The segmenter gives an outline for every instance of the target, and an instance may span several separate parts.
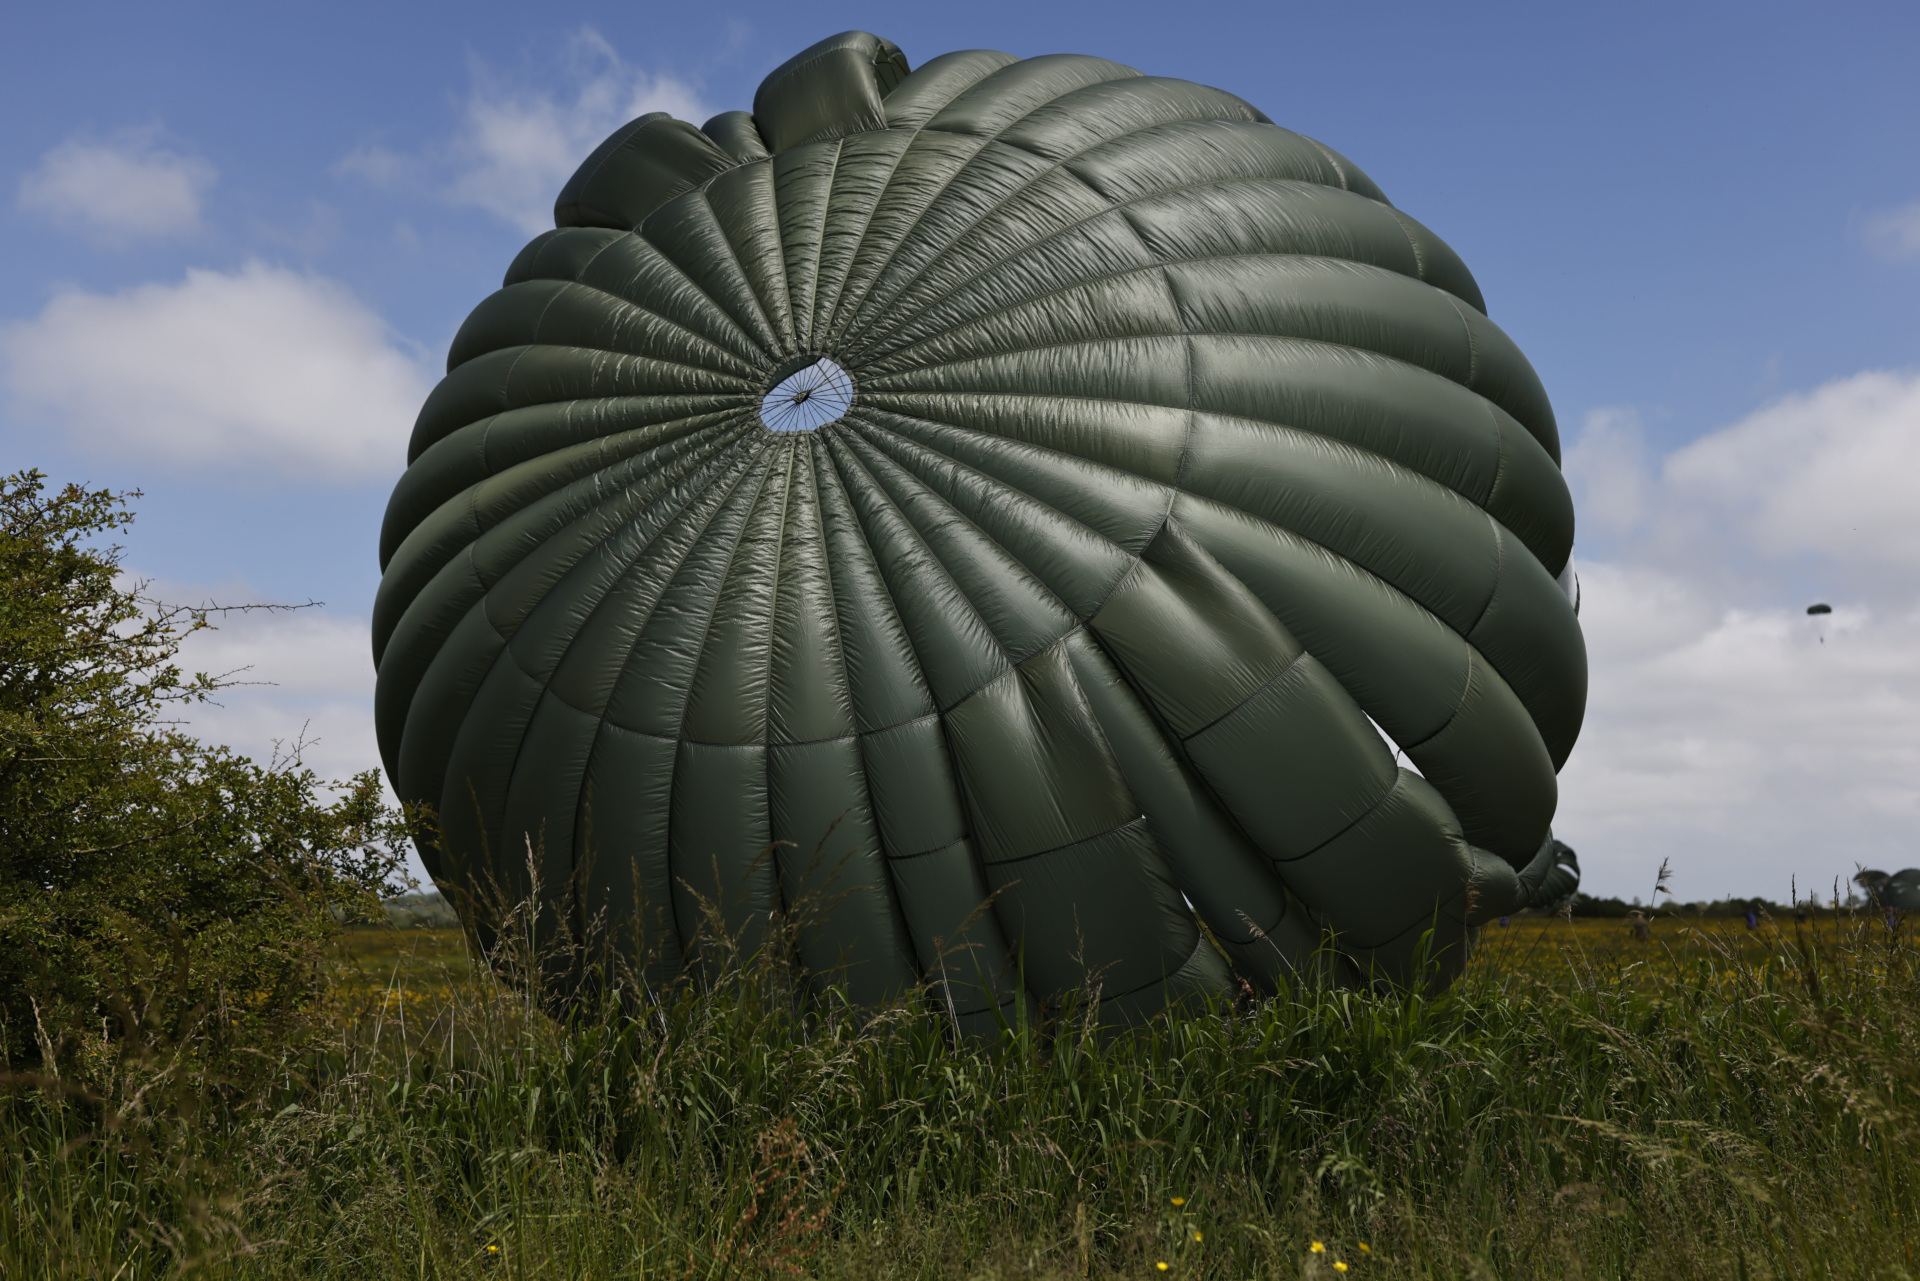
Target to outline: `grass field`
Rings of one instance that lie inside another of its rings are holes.
[[[1660,920],[1642,942],[1621,921],[1526,919],[1486,930],[1466,979],[1440,998],[1307,991],[1101,1037],[1077,1014],[989,1045],[950,1046],[919,1009],[856,1013],[802,1000],[786,967],[760,963],[646,1009],[615,1001],[558,1025],[472,964],[456,931],[353,931],[342,941],[323,1045],[284,1055],[270,1086],[228,1100],[123,1088],[105,1111],[18,1094],[6,1114],[0,1276],[449,1277],[1906,1277],[1920,1276],[1920,970],[1905,927],[1845,916],[1748,931],[1740,920]]]

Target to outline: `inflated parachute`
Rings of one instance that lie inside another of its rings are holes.
[[[1126,1019],[1245,977],[1273,985],[1331,940],[1348,977],[1408,975],[1422,949],[1456,969],[1472,924],[1523,904],[1556,864],[1547,829],[1585,704],[1584,647],[1566,590],[1573,519],[1548,398],[1456,255],[1338,153],[1281,128],[1234,95],[1090,57],[953,52],[913,70],[890,42],[853,31],[810,48],[767,77],[753,104],[696,127],[655,112],[624,126],[594,151],[558,196],[555,229],[530,243],[452,343],[448,374],[423,407],[385,523],[375,629],[380,743],[398,794],[438,810],[442,841],[424,854],[443,887],[544,885],[552,928],[608,929],[662,975],[695,963],[702,929],[716,922],[752,941],[774,912],[805,901],[802,960],[862,1001],[929,980],[963,1025],[990,1026],[994,1008],[1095,985],[1104,1008]]]

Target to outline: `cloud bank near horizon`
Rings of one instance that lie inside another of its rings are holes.
[[[1898,868],[1920,863],[1913,839],[1920,813],[1920,507],[1912,495],[1920,464],[1920,374],[1866,371],[1769,404],[1746,418],[1657,459],[1648,450],[1631,411],[1597,411],[1566,455],[1585,543],[1602,550],[1580,554],[1585,629],[1592,671],[1586,728],[1564,772],[1556,831],[1582,851],[1590,888],[1616,894],[1649,894],[1662,858],[1676,868],[1675,894],[1688,899],[1759,893],[1784,899],[1791,880],[1824,896],[1859,865]],[[1806,604],[1831,603],[1832,615],[1808,617]]]

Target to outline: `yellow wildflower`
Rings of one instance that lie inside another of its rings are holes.
[[[1194,1242],[1199,1242],[1203,1240],[1203,1234],[1197,1230],[1192,1233]]]
[[[1183,1207],[1186,1203],[1186,1198],[1177,1196],[1170,1199],[1171,1204],[1175,1207]]]
[[[1336,1260],[1332,1265],[1335,1271],[1340,1272],[1344,1272],[1348,1271],[1348,1265],[1342,1261]]]
[[[1163,1261],[1159,1262],[1156,1262],[1155,1266],[1157,1270],[1164,1272],[1169,1270],[1169,1264]]]
[[[1358,1244],[1358,1248],[1362,1254],[1370,1253],[1370,1246],[1366,1243],[1362,1242]]]
[[[500,1247],[496,1244],[489,1244],[486,1248],[487,1254],[498,1254]]]
[[[1323,1254],[1327,1251],[1324,1243],[1316,1240],[1310,1244],[1310,1252],[1317,1254]]]

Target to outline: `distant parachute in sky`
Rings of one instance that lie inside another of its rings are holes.
[[[1825,603],[1816,603],[1807,607],[1806,611],[1807,615],[1813,616],[1822,615],[1830,615],[1832,612],[1831,606]]]
[[[538,873],[546,933],[606,931],[658,979],[701,967],[706,923],[754,943],[775,913],[816,905],[798,929],[803,962],[864,1002],[931,980],[962,1027],[1093,984],[1113,1018],[1141,1018],[1185,996],[1278,985],[1334,948],[1347,981],[1458,973],[1473,926],[1577,880],[1572,852],[1550,840],[1559,771],[1581,730],[1588,678],[1570,555],[1575,523],[1548,396],[1457,255],[1345,158],[1225,92],[1085,56],[952,52],[914,69],[891,42],[851,31],[808,48],[767,77],[753,105],[695,126],[654,112],[617,129],[561,190],[554,229],[530,242],[456,336],[387,511],[374,628],[381,750],[398,795],[436,808],[442,837],[422,857],[456,902],[487,885],[526,895]]]

